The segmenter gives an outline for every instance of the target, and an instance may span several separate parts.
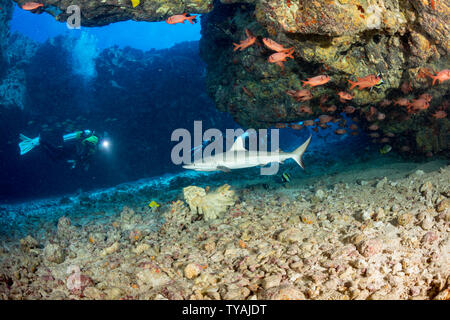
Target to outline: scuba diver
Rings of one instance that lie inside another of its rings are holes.
[[[40,135],[36,138],[29,138],[20,133],[21,142],[19,144],[20,150],[20,154],[23,155],[27,153],[39,145],[49,157],[54,161],[65,160],[70,164],[72,169],[78,167],[82,167],[86,170],[88,170],[90,162],[93,156],[99,149],[100,138],[91,130],[83,130],[63,135],[57,134],[48,134]],[[109,142],[106,138],[106,132],[101,143],[102,148],[109,148]]]

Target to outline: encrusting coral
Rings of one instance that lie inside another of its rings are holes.
[[[197,213],[204,216],[205,221],[213,220],[217,218],[226,211],[228,207],[234,205],[235,202],[234,191],[230,189],[229,185],[225,184],[217,189],[215,192],[206,193],[204,188],[193,186],[189,186],[183,189],[184,198],[190,208],[191,212]]]

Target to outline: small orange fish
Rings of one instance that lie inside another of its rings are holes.
[[[319,118],[319,122],[322,124],[325,124],[329,122],[334,118],[328,115],[321,115],[317,118]]]
[[[44,6],[42,3],[30,2],[25,3],[22,7],[22,9],[29,11],[31,11]]]
[[[268,62],[270,63],[274,63],[281,67],[283,70],[284,68],[283,62],[286,62],[288,57],[292,59],[294,59],[293,55],[292,55],[294,51],[292,48],[290,51],[286,52],[278,52],[273,54],[268,58]]]
[[[240,42],[240,44],[233,43],[234,47],[235,46],[233,51],[235,51],[239,49],[241,51],[249,47],[255,43],[257,38],[251,34],[251,33],[247,28],[245,31],[248,37]]]
[[[335,134],[340,135],[342,135],[346,133],[347,132],[345,128],[344,130],[343,128],[341,129],[337,129],[333,132],[335,132]]]
[[[430,68],[426,67],[422,68],[420,68],[417,74],[417,77],[420,79],[425,79],[427,76],[432,77],[434,72],[435,71]]]
[[[329,112],[331,113],[336,111],[337,110],[337,106],[336,105],[332,105],[328,107],[326,107],[324,108],[325,112]]]
[[[176,15],[169,17],[166,21],[166,23],[171,24],[183,23],[187,20],[192,24],[197,23],[196,15],[191,16],[186,13],[185,13],[181,15]]]
[[[401,91],[405,94],[406,94],[412,91],[412,89],[411,85],[409,81],[405,81],[401,86]]]
[[[353,96],[350,94],[346,92],[341,91],[341,92],[338,93],[338,95],[340,98],[340,102],[343,103],[344,103],[353,99]]]
[[[290,124],[290,127],[295,130],[300,130],[304,128],[302,125],[298,124]]]
[[[429,102],[424,99],[414,99],[413,101],[408,104],[407,108],[409,113],[414,113],[418,111],[425,110],[429,107]]]
[[[395,105],[402,106],[408,106],[409,102],[409,100],[405,98],[399,98],[395,100],[394,101],[394,107]]]
[[[325,94],[321,96],[320,101],[319,101],[321,105],[325,103],[328,99],[329,98],[327,94]]]
[[[368,121],[373,121],[373,116],[377,114],[378,112],[378,111],[375,107],[371,106],[367,112],[365,112],[365,116]]]
[[[433,98],[432,95],[428,94],[429,93],[425,93],[421,95],[420,94],[419,99],[423,99],[427,101],[428,102],[430,102],[432,99]]]
[[[313,87],[325,84],[329,82],[330,81],[330,77],[326,75],[320,75],[315,77],[309,78],[305,81],[302,80],[303,84],[302,86],[309,85],[312,87]]]
[[[386,136],[391,138],[396,136],[395,135],[395,134],[390,132],[386,132],[385,134]]]
[[[250,97],[254,97],[254,94],[248,89],[244,86],[243,85],[242,89],[244,92],[245,93]]]
[[[268,38],[263,38],[263,40],[262,40],[266,47],[274,51],[279,52],[288,52],[291,50],[293,50],[293,48],[285,48],[280,44],[279,44],[273,40]]]
[[[436,76],[430,75],[429,75],[433,80],[432,85],[435,85],[436,80],[440,81],[439,82],[439,84],[450,79],[450,69],[444,69],[436,74]]]
[[[392,104],[392,101],[387,99],[385,99],[378,105],[381,107],[386,107]]]
[[[343,113],[350,114],[351,114],[355,112],[356,108],[352,106],[346,106],[343,111],[345,112]]]
[[[441,110],[436,112],[432,115],[435,119],[442,119],[447,117],[447,113],[444,111]]]
[[[313,114],[313,112],[311,108],[312,107],[306,106],[300,106],[299,109],[299,113],[302,113]]]
[[[368,76],[360,78],[359,79],[358,77],[356,82],[349,80],[347,81],[352,84],[350,88],[351,91],[354,87],[359,86],[359,90],[361,90],[365,88],[370,88],[380,83],[382,80],[380,76],[372,75],[368,75]]]
[[[287,90],[286,93],[287,94],[294,98],[297,101],[303,101],[301,102],[307,101],[312,99],[313,97],[310,91],[305,89],[301,90]]]
[[[435,10],[435,4],[434,0],[430,0],[430,4],[433,10]]]
[[[303,125],[306,126],[314,126],[315,123],[314,120],[305,120],[304,122],[303,120]]]

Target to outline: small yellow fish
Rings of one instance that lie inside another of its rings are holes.
[[[131,0],[131,1],[133,8],[137,7],[140,3],[140,0]]]
[[[285,171],[282,175],[282,182],[287,183],[291,182],[291,178],[289,174],[286,172]]]
[[[392,149],[393,148],[389,145],[385,145],[378,151],[382,154],[386,154],[389,153]]]
[[[153,202],[149,203],[149,207],[153,208],[157,208],[161,206],[157,203],[158,202],[152,201]]]

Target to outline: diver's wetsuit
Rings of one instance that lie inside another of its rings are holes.
[[[57,133],[49,133],[41,134],[39,141],[40,146],[53,161],[61,161],[59,160],[73,161],[74,163],[73,167],[78,166],[87,169],[89,165],[89,161],[97,149],[97,144],[90,143],[89,137],[82,132],[79,135],[75,140],[64,142],[63,134]],[[98,137],[92,136],[98,141]]]

